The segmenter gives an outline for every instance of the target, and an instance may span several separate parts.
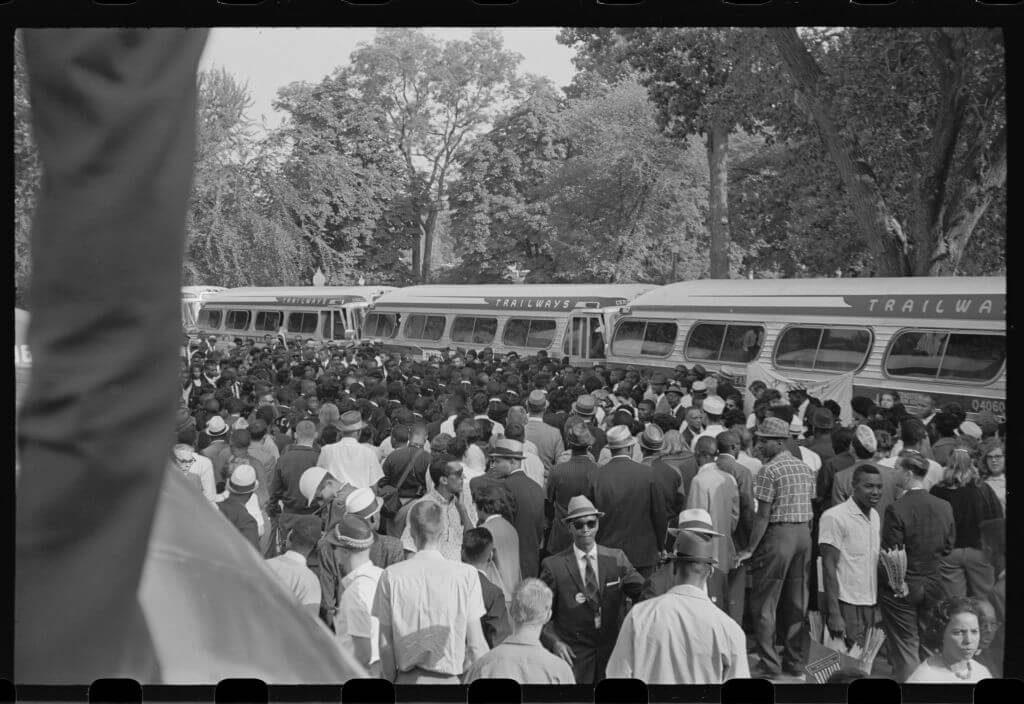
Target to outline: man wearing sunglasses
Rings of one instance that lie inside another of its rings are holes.
[[[570,500],[564,520],[574,544],[562,552],[545,559],[542,563],[540,577],[554,593],[552,618],[544,627],[541,638],[545,646],[572,666],[577,684],[595,684],[604,678],[605,668],[617,638],[620,626],[625,615],[626,598],[639,600],[645,579],[633,568],[623,551],[598,545],[596,539],[600,518],[604,515],[584,496],[576,496]]]

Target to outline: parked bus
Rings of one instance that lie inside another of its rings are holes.
[[[181,313],[183,330],[192,337],[198,332],[197,319],[203,302],[211,295],[227,290],[227,287],[217,286],[195,285],[182,287]]]
[[[230,289],[210,296],[203,305],[197,319],[197,328],[203,336],[213,335],[225,342],[238,337],[252,337],[261,342],[266,335],[318,340],[355,340],[360,338],[366,309],[375,299],[395,288],[388,286],[337,286],[323,287],[305,286],[301,287],[247,287]]]
[[[656,287],[646,284],[497,284],[493,285],[426,285],[397,289],[375,301],[367,317],[363,338],[379,343],[385,351],[406,351],[422,358],[436,354],[449,347],[479,350],[489,346],[497,355],[512,352],[522,355],[533,355],[544,349],[552,357],[568,356],[576,364],[604,360],[608,331],[620,308],[637,296]]]
[[[643,294],[624,307],[613,332],[608,359],[610,364],[668,368],[699,363],[710,371],[723,370],[742,379],[750,362],[758,362],[797,382],[819,382],[846,372],[854,373],[854,394],[877,398],[883,390],[897,390],[908,411],[919,410],[923,395],[931,396],[938,405],[956,400],[970,415],[986,410],[1004,419],[1006,366],[1005,277],[909,277],[885,278],[764,280],[701,280],[666,285]]]

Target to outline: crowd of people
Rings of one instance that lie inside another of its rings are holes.
[[[803,678],[808,664],[810,611],[818,611],[830,636],[861,646],[874,628],[886,636],[874,673],[904,682],[972,682],[1001,675],[1005,603],[1005,426],[987,413],[969,419],[956,403],[910,415],[894,391],[873,399],[855,396],[847,410],[795,387],[784,394],[757,382],[741,389],[729,375],[681,365],[670,372],[600,366],[582,369],[540,353],[528,358],[451,348],[431,360],[415,360],[365,344],[286,340],[269,337],[225,344],[213,338],[183,347],[181,393],[172,462],[265,559],[270,571],[373,675],[398,683],[465,683],[484,677],[510,677],[524,684],[593,684],[606,677],[634,677],[652,684],[713,684],[741,677]],[[896,550],[905,555],[905,574],[893,579],[882,558]]]

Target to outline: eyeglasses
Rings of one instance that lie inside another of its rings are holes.
[[[987,458],[991,460],[1002,460],[1006,457],[1002,454],[989,454],[991,455],[987,455]]]
[[[181,458],[176,456],[174,459],[177,463],[182,465],[189,466],[195,463],[195,458]]]
[[[464,476],[464,470],[459,470],[446,473],[448,477],[456,477],[460,478]]]
[[[587,529],[594,529],[597,525],[597,520],[593,519],[585,521],[581,520],[573,522],[573,527],[577,530],[581,531]]]

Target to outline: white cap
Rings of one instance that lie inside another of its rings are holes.
[[[725,401],[720,396],[712,395],[703,400],[702,409],[707,413],[713,415],[720,415],[724,412],[725,406]]]
[[[361,488],[350,493],[346,499],[345,504],[347,513],[360,515],[364,518],[368,518],[378,512],[382,506],[383,502],[379,499],[373,490],[369,488]]]
[[[877,451],[877,439],[873,430],[867,425],[861,424],[856,427],[855,433],[855,437],[864,449],[873,453]]]
[[[973,421],[965,420],[959,427],[960,434],[975,440],[982,440],[983,434],[981,427]]]
[[[326,469],[319,467],[311,467],[304,471],[299,480],[299,488],[301,493],[307,500],[307,506],[311,506],[315,498],[316,492],[322,481],[329,473]]]

